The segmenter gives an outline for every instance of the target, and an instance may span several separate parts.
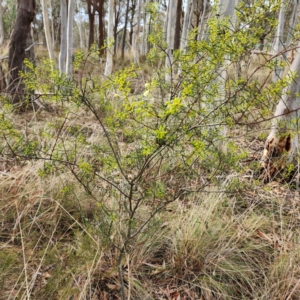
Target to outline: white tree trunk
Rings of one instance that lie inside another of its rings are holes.
[[[78,20],[76,22],[78,28],[79,36],[79,43],[80,49],[83,49],[84,47],[82,32],[81,22],[82,21]]]
[[[192,7],[192,0],[187,0],[186,8],[185,13],[183,25],[181,40],[180,49],[182,52],[187,45],[188,28],[190,21],[191,14],[190,14]]]
[[[235,12],[235,7],[239,2],[239,0],[221,0],[220,3],[220,14],[221,18],[228,17],[230,17],[230,21],[232,30],[234,30],[236,26],[237,18]],[[225,57],[225,60],[224,65],[222,68],[221,74],[223,81],[224,79],[224,85],[226,81],[228,76],[228,72],[226,69],[228,65],[229,62],[228,57]]]
[[[283,48],[283,42],[284,44],[283,37],[284,30],[285,16],[285,7],[284,0],[281,0],[279,16],[279,20],[278,24],[275,38],[273,46],[273,50],[275,54],[279,53]],[[276,66],[275,67],[273,75],[273,82],[276,82],[276,80],[281,78],[282,77],[283,69],[282,67]]]
[[[55,44],[54,31],[53,11],[52,5],[51,1],[53,0],[49,0],[49,6],[51,13],[51,29],[52,35],[51,33],[52,40],[52,44],[54,50],[55,46],[54,48]]]
[[[170,5],[168,3],[166,11],[165,14],[166,12],[163,28],[163,33],[164,41],[167,41],[168,24],[169,16],[169,9]]]
[[[170,82],[173,75],[172,64],[173,66],[174,59],[173,54],[175,43],[175,37],[176,21],[178,21],[176,17],[177,10],[178,0],[169,0],[168,18],[167,39],[167,47],[168,47],[166,51],[167,55],[166,56],[166,68],[165,81]]]
[[[272,177],[279,168],[273,165],[272,158],[281,158],[285,152],[289,155],[287,161],[290,161],[293,156],[296,152],[298,148],[298,134],[299,126],[298,122],[300,114],[300,75],[300,52],[297,52],[294,60],[290,68],[290,73],[297,73],[297,78],[293,80],[290,86],[283,91],[283,95],[276,108],[271,130],[265,144],[265,147],[262,159],[262,165],[266,168],[268,177]],[[285,160],[280,167],[284,167]],[[298,49],[300,46],[300,41],[298,44]]]
[[[286,41],[286,45],[289,46],[291,42],[291,41],[294,31],[296,23],[297,16],[297,12],[299,4],[299,0],[294,0],[294,4],[292,13],[290,19],[289,25],[287,38]]]
[[[201,18],[200,24],[198,28],[198,31],[197,40],[202,40],[204,28],[204,23],[206,12],[207,4],[207,0],[204,0],[203,8],[203,12]]]
[[[231,27],[234,30],[236,26],[236,22],[237,20],[235,12],[235,6],[238,4],[239,0],[221,0],[220,3],[220,14],[221,18],[228,17],[230,17]],[[224,102],[223,95],[225,95],[225,85],[228,78],[228,73],[227,69],[230,62],[228,56],[226,56],[224,60],[224,64],[221,68],[220,72],[221,76],[219,86],[219,93],[221,96],[221,101]],[[223,126],[222,127],[222,136],[225,138],[227,135],[228,129],[226,125],[225,125]],[[228,150],[227,149],[226,145],[222,144],[221,143],[220,148],[220,149],[226,152]]]
[[[3,10],[1,2],[0,3],[0,46],[2,46],[4,42],[4,36],[5,32],[4,34],[3,18]]]
[[[83,35],[82,30],[83,32],[82,25],[83,18],[81,17],[76,20],[75,21],[77,25],[79,34],[80,44],[80,49],[84,49]],[[76,2],[78,11],[80,11],[80,0],[76,0],[78,1]]]
[[[59,64],[59,69],[61,74],[65,74],[66,72],[66,67],[67,47],[67,11],[66,0],[61,0],[61,40],[60,45]]]
[[[41,0],[42,9],[44,28],[45,34],[47,46],[48,51],[50,59],[51,59],[55,62],[54,50],[53,47],[52,40],[49,23],[48,10],[48,4],[47,0]]]
[[[232,28],[234,28],[236,23],[237,19],[235,12],[235,6],[238,4],[239,0],[220,0],[220,13],[221,17],[227,17],[229,16],[231,20]]]
[[[69,0],[68,5],[68,11],[67,30],[67,48],[66,67],[66,74],[68,74],[70,76],[72,72],[72,65],[73,47],[73,31],[74,17],[75,1],[73,0]]]
[[[139,39],[140,35],[140,31],[141,13],[141,0],[138,0],[138,9],[136,17],[136,26],[134,30],[133,37],[133,44],[134,60],[134,64],[138,65],[139,64],[140,48],[140,41]]]
[[[114,0],[109,0],[108,7],[108,22],[107,39],[108,49],[107,47],[106,62],[105,72],[104,75],[106,76],[110,76],[112,72],[113,64],[113,50],[114,48],[113,43],[114,45],[113,41],[114,35],[113,37],[114,17]]]
[[[144,7],[144,12],[145,10],[143,24],[144,24],[143,31],[142,48],[142,54],[145,55],[147,54],[148,50],[148,35],[149,31],[148,22],[149,17],[147,12],[147,8],[149,4],[149,0],[145,0]]]

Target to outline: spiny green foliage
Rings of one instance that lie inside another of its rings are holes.
[[[59,299],[66,298],[79,293],[80,288],[74,285],[73,274],[89,273],[89,284],[84,283],[85,291],[94,289],[107,290],[107,285],[117,284],[116,293],[124,295],[134,288],[134,298],[148,294],[141,287],[142,279],[161,274],[167,278],[189,281],[196,297],[202,296],[209,300],[216,293],[223,299],[247,297],[252,294],[262,278],[256,272],[268,272],[267,268],[261,271],[258,258],[264,250],[272,252],[269,246],[253,243],[253,233],[264,226],[264,219],[249,211],[249,215],[234,220],[234,204],[224,195],[205,202],[200,195],[209,185],[231,192],[240,184],[223,185],[224,178],[232,172],[242,172],[240,161],[248,156],[247,150],[237,146],[233,135],[238,126],[262,120],[270,112],[271,104],[277,101],[283,88],[291,82],[292,76],[268,85],[238,71],[237,65],[242,63],[259,40],[261,32],[259,28],[254,33],[253,14],[239,8],[239,19],[246,25],[234,31],[228,19],[211,18],[209,22],[207,38],[196,42],[196,30],[190,33],[187,50],[174,52],[174,62],[169,70],[164,67],[166,45],[163,39],[156,6],[152,3],[149,7],[155,26],[149,40],[151,47],[147,62],[153,68],[153,77],[145,83],[142,93],[135,95],[131,94],[131,82],[139,78],[140,69],[132,65],[115,73],[109,78],[96,77],[91,74],[82,76],[89,58],[81,52],[75,53],[74,80],[58,73],[50,60],[44,60],[38,67],[26,61],[27,71],[21,75],[29,91],[36,90],[42,106],[50,103],[59,107],[59,115],[53,116],[39,127],[30,126],[26,130],[15,121],[7,104],[1,115],[0,124],[2,137],[1,152],[4,156],[32,162],[39,161],[38,178],[49,184],[52,178],[61,178],[54,192],[47,189],[40,196],[58,206],[51,206],[49,215],[55,220],[44,226],[51,228],[63,228],[62,233],[54,247],[35,239],[36,246],[43,254],[43,263],[57,265],[41,295]],[[195,200],[194,195],[199,195],[199,214],[182,213],[184,219],[175,218],[179,225],[166,230],[164,217],[164,213],[178,204]],[[137,248],[144,254],[135,270],[129,260],[138,261]],[[265,21],[274,27],[274,16],[262,13]],[[81,207],[84,202],[93,203],[91,215]],[[39,203],[36,215],[41,216],[48,211]],[[16,259],[13,251],[7,258],[5,266]],[[64,269],[62,254],[68,256],[68,269]],[[270,62],[265,67],[271,71],[278,62]],[[27,221],[33,218],[35,205],[32,205]],[[166,72],[171,73],[171,82],[164,81]],[[219,75],[224,72],[230,73],[226,81]],[[235,232],[238,226],[247,228],[249,235],[242,230]],[[163,257],[169,257],[169,265],[163,266]],[[29,234],[27,222],[22,232]],[[42,229],[35,223],[36,235]],[[100,265],[100,274],[96,274],[96,265]],[[71,244],[64,245],[64,235]],[[238,239],[234,244],[231,239],[232,235]],[[170,240],[165,242],[164,235],[169,235]],[[79,264],[83,265],[84,270],[77,270]],[[228,132],[228,136],[223,133],[224,127]],[[56,215],[55,209],[60,211],[61,215]],[[231,292],[233,285],[239,286]],[[256,297],[262,296],[260,289]],[[153,268],[153,261],[159,263]],[[259,109],[259,114],[253,115]]]

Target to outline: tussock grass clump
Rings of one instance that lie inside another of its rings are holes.
[[[184,202],[180,200],[170,205],[168,209],[158,214],[138,236],[132,241],[122,261],[123,275],[126,296],[132,299],[160,299],[180,297],[184,299],[264,299],[270,298],[276,299],[295,299],[299,298],[299,230],[291,227],[295,225],[295,217],[298,211],[293,211],[290,218],[286,215],[280,215],[276,212],[286,204],[280,202],[275,206],[266,206],[264,212],[261,205],[255,201],[242,211],[235,208],[240,200],[221,192],[209,191],[187,197]],[[118,245],[122,237],[116,229],[110,237],[104,236],[100,227],[105,226],[104,217],[97,205],[69,174],[65,173],[42,179],[38,174],[38,169],[42,167],[42,163],[38,161],[15,169],[9,174],[3,175],[0,186],[1,224],[0,258],[1,274],[0,282],[3,299],[47,299],[69,299],[73,297],[80,299],[103,299],[111,297],[119,298],[121,284],[118,273]],[[146,204],[141,210],[140,219],[148,208]],[[123,226],[120,215],[119,226]],[[260,196],[260,201],[264,201],[264,197]],[[110,199],[112,206],[115,200]],[[186,206],[188,200],[190,205]]]

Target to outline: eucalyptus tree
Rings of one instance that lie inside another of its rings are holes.
[[[150,0],[146,0],[144,1],[143,10],[143,25],[142,50],[141,48],[142,55],[146,55],[148,52],[148,43],[147,43],[149,32],[149,21],[148,6],[150,2]]]
[[[270,180],[278,172],[284,168],[289,161],[290,163],[293,157],[297,152],[299,143],[298,138],[299,122],[300,96],[300,52],[296,50],[296,54],[292,63],[289,69],[288,78],[291,78],[289,85],[282,90],[282,95],[276,107],[270,132],[266,140],[262,160],[262,164],[265,169],[264,180]],[[284,26],[284,16],[285,2],[281,0],[281,6],[279,14],[279,19],[277,32],[274,44],[275,57],[279,56],[289,50],[291,38],[295,25],[295,17],[298,7],[299,1],[293,1],[293,7],[290,19],[288,31],[288,36],[284,44],[283,38]],[[281,67],[275,67],[273,79],[275,85],[279,79],[285,80],[285,78],[281,79],[283,71]],[[298,42],[294,48],[299,49],[300,47],[300,42]]]
[[[127,31],[128,19],[129,6],[130,0],[128,0],[126,1],[125,18],[123,30],[122,42],[121,51],[121,58],[124,59],[125,47]]]
[[[114,27],[113,31],[114,41],[114,53],[115,57],[117,53],[118,41],[118,36],[119,32],[118,27],[119,29],[119,25],[121,22],[122,12],[122,8],[121,1],[119,0],[115,0],[114,3]]]
[[[83,19],[82,17],[77,17],[77,19],[75,19],[78,29],[79,37],[79,41],[80,49],[83,49],[84,48],[83,33],[82,25]],[[78,0],[76,1],[77,9],[79,12],[80,10],[80,0]]]
[[[17,11],[17,15],[13,31],[11,37],[9,46],[8,71],[8,85],[7,90],[11,95],[11,99],[12,103],[20,103],[24,92],[24,85],[20,76],[20,72],[23,68],[23,63],[25,56],[26,42],[31,30],[31,24],[35,16],[36,3],[35,0],[23,0],[18,2]]]
[[[5,35],[4,31],[3,18],[3,10],[2,3],[0,3],[0,46],[2,46],[4,41],[4,35]]]
[[[202,40],[204,36],[205,24],[205,19],[209,17],[207,17],[210,5],[209,0],[204,0],[203,5],[203,9],[202,14],[199,25],[198,26],[198,31],[197,40]]]
[[[176,38],[176,30],[178,27],[177,23],[179,22],[178,18],[177,17],[178,8],[177,6],[182,2],[179,0],[169,0],[168,11],[168,17],[167,36],[166,63],[166,67],[167,71],[166,72],[165,79],[168,83],[172,80],[173,74],[173,69],[172,71],[174,60],[174,54]]]
[[[187,44],[187,38],[189,26],[192,18],[193,5],[193,1],[191,0],[187,0],[186,7],[184,15],[184,18],[183,27],[181,39],[180,48],[183,51]]]
[[[72,60],[74,48],[73,43],[73,38],[74,20],[75,4],[75,0],[69,0],[68,3],[68,10],[67,29],[67,47],[66,66],[66,74],[71,75],[72,69]]]
[[[137,0],[131,0],[131,4],[129,8],[129,22],[130,26],[129,37],[129,44],[132,46],[130,47],[134,47],[133,45],[133,41],[134,29],[136,26],[136,13],[138,2]]]
[[[96,1],[94,0],[94,3],[95,9],[98,13],[98,45],[100,52],[100,54],[104,54],[105,29],[104,20],[104,0],[98,0]]]
[[[292,12],[290,18],[288,30],[286,41],[286,45],[290,45],[293,34],[295,29],[297,18],[297,13],[299,5],[299,0],[293,0],[292,7]]]
[[[284,46],[284,37],[283,39],[284,33],[285,13],[286,8],[285,1],[281,0],[280,6],[279,17],[279,18],[276,34],[273,47],[274,48],[273,50],[275,54],[280,53]],[[276,65],[275,68],[273,75],[273,81],[276,81],[277,78],[281,78],[282,74],[283,68],[278,65]]]
[[[88,45],[89,49],[94,43],[95,36],[95,8],[94,4],[92,0],[87,0],[87,9],[89,21],[89,40]]]
[[[108,7],[108,21],[107,40],[107,48],[106,59],[105,76],[110,76],[112,72],[113,64],[113,46],[114,42],[113,37],[113,24],[114,18],[113,13],[114,15],[114,0],[109,0]]]
[[[284,168],[285,164],[290,161],[297,152],[298,148],[299,113],[300,105],[300,59],[300,52],[297,52],[290,68],[290,74],[294,77],[290,85],[285,88],[282,93],[283,94],[276,107],[273,120],[271,130],[266,140],[262,161],[262,165],[266,169],[265,180],[271,179],[282,168]],[[282,159],[286,155],[288,156],[286,160]],[[300,43],[298,43],[297,47],[300,47]]]
[[[53,44],[53,40],[50,29],[49,20],[49,13],[48,0],[41,0],[42,10],[43,18],[44,30],[46,41],[48,51],[50,59],[54,60],[55,62],[55,58]],[[53,32],[52,33],[53,35]]]
[[[98,14],[98,29],[99,33],[98,38],[98,45],[100,49],[101,54],[103,53],[104,41],[105,32],[104,17],[104,0],[87,0],[87,9],[89,21],[89,49],[95,42],[95,26],[96,22],[95,17],[97,12]]]
[[[142,2],[143,1],[139,0],[138,1],[137,8],[138,6],[136,17],[136,25],[134,29],[133,42],[134,63],[135,65],[139,64],[140,48],[140,41],[139,36],[140,38],[141,18],[141,10]]]
[[[60,73],[66,73],[66,65],[67,49],[66,44],[67,46],[67,4],[66,0],[60,0],[60,4],[61,10],[60,8],[61,18],[61,35],[60,44],[59,63],[59,67]]]

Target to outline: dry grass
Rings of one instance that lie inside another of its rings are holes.
[[[177,201],[155,217],[144,231],[134,239],[122,262],[126,296],[130,299],[300,299],[299,241],[300,237],[299,225],[300,213],[298,205],[299,193],[277,182],[266,185],[255,183],[255,177],[245,176],[236,187],[235,176],[224,177],[223,183]],[[104,226],[103,216],[94,199],[89,196],[67,170],[41,179],[38,170],[43,168],[44,161],[32,161],[24,164],[17,163],[3,166],[0,175],[0,210],[1,214],[0,257],[1,274],[0,279],[1,299],[120,299],[120,282],[117,270],[118,251],[111,242],[118,243],[120,236],[118,231],[113,232],[114,237],[106,238],[98,227]],[[101,132],[88,114],[75,114],[69,120],[62,137],[73,133],[66,129],[79,124],[92,141],[101,138]],[[30,130],[42,129],[50,115],[41,118],[33,113],[28,113],[18,120],[21,126],[25,122]],[[149,208],[145,204],[139,214],[141,219]],[[110,205],[117,205],[118,199],[110,198]],[[62,189],[67,185],[73,187],[66,192]],[[256,141],[261,148],[262,142]],[[86,151],[83,156],[90,155]]]
[[[243,129],[237,128],[237,144],[243,149],[250,149],[248,158],[238,163],[245,167],[241,173],[224,174],[201,190],[178,199],[159,212],[141,232],[131,240],[121,261],[126,299],[199,299],[203,300],[262,299],[300,299],[300,267],[299,192],[280,182],[263,183],[254,166],[259,162],[264,141],[257,138],[261,128],[252,129],[250,134],[244,135]],[[120,299],[121,282],[118,271],[119,246],[121,245],[127,216],[120,213],[113,230],[109,231],[109,218],[103,212],[99,203],[104,203],[109,207],[117,207],[121,204],[119,195],[112,197],[105,196],[105,186],[98,184],[93,198],[73,176],[71,168],[59,168],[47,176],[39,176],[46,161],[40,160],[23,161],[7,156],[4,150],[0,157],[0,299],[104,299]],[[82,133],[88,142],[106,146],[103,140],[103,131],[89,111],[72,108],[63,112],[59,106],[50,112],[41,108],[33,112],[28,112],[15,118],[13,114],[7,117],[15,121],[16,127],[23,132],[24,139],[32,140],[37,139],[45,148],[53,146],[59,133],[61,139],[65,141],[65,150],[71,150],[73,145],[66,141]],[[142,222],[153,208],[146,203],[141,205],[136,218]],[[96,160],[88,147],[78,148],[78,156],[91,161]],[[140,73],[139,81],[132,83],[134,87],[144,86],[145,70]],[[124,154],[130,143],[124,137],[118,142]],[[47,142],[38,139],[46,127],[49,137]],[[92,73],[97,58],[92,57],[88,68]]]

